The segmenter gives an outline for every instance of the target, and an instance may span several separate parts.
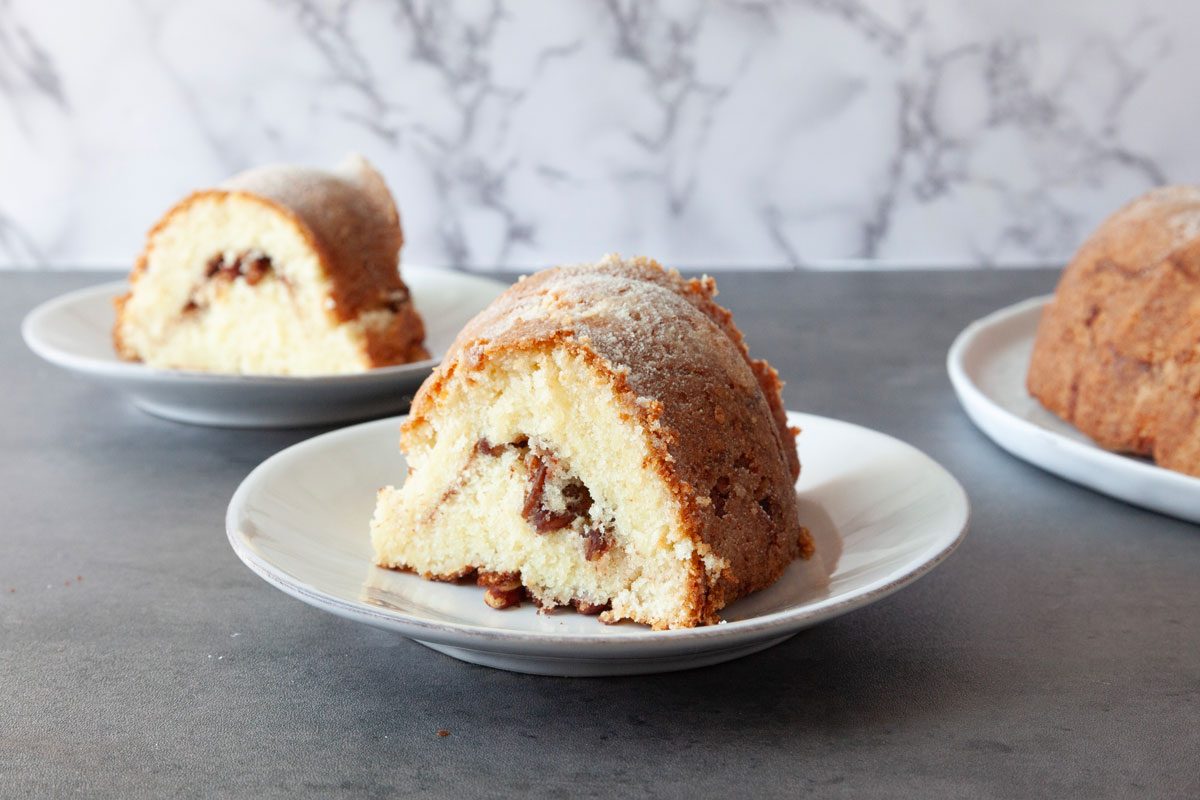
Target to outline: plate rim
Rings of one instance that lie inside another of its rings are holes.
[[[875,429],[831,417],[788,411],[788,421],[794,424],[808,418],[850,427],[887,439],[927,461],[943,477],[961,511],[957,530],[940,538],[940,546],[920,561],[902,568],[901,573],[888,575],[840,599],[811,603],[746,619],[692,628],[657,631],[642,629],[625,633],[589,634],[515,630],[448,621],[433,621],[400,611],[379,609],[363,603],[343,600],[295,578],[252,551],[241,539],[236,519],[256,481],[287,454],[296,455],[295,451],[319,447],[330,439],[350,438],[367,426],[398,428],[406,415],[365,422],[311,437],[274,453],[253,469],[236,488],[225,513],[226,538],[241,561],[267,583],[308,604],[343,617],[392,630],[423,641],[460,646],[465,642],[541,646],[611,647],[620,646],[670,647],[716,640],[783,636],[877,601],[922,578],[949,557],[963,541],[970,526],[972,512],[968,494],[960,482],[941,463],[909,443]],[[611,657],[629,657],[615,651]]]
[[[1052,466],[1034,461],[1013,449],[977,420],[976,415],[981,408],[1031,436],[1035,436],[1081,459],[1085,465],[1108,469],[1126,470],[1137,476],[1165,484],[1166,488],[1200,491],[1200,479],[1104,449],[1093,443],[1083,443],[1024,418],[992,399],[969,375],[965,365],[966,358],[972,348],[978,345],[982,336],[1000,326],[1042,309],[1055,296],[1051,293],[1025,299],[993,311],[973,321],[957,335],[947,353],[946,364],[949,377],[960,403],[973,423],[992,441],[1006,451],[1026,462],[1059,476],[1107,495],[1145,507],[1142,503],[1101,490],[1091,484],[1065,474]]]
[[[21,335],[27,347],[45,361],[73,372],[109,379],[127,381],[166,381],[176,383],[237,386],[311,387],[325,383],[344,385],[372,382],[419,373],[436,367],[441,362],[441,356],[403,364],[376,368],[357,373],[288,376],[247,374],[230,374],[151,367],[139,362],[109,361],[53,345],[38,335],[37,329],[48,316],[85,300],[108,294],[114,296],[128,290],[128,279],[119,279],[76,289],[43,301],[28,312],[21,321]],[[405,264],[400,266],[403,274],[423,274],[450,275],[457,279],[504,291],[509,284],[488,276],[446,268]]]

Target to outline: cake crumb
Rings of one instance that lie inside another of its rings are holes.
[[[439,738],[444,738],[450,736],[450,731],[446,729],[439,729],[436,733]]]

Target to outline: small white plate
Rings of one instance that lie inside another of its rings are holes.
[[[791,413],[790,422],[801,427],[802,475],[797,485],[802,521],[813,532],[818,552],[812,560],[795,563],[776,584],[724,609],[724,623],[702,628],[656,632],[630,622],[610,626],[568,610],[542,615],[527,602],[518,608],[495,612],[484,604],[479,587],[432,582],[373,566],[368,529],[378,487],[404,480],[407,465],[397,446],[400,417],[367,423],[315,437],[276,454],[253,471],[234,494],[226,516],[227,537],[239,557],[270,584],[320,609],[403,634],[457,659],[499,668],[538,674],[584,676],[663,672],[719,663],[771,647],[804,628],[878,600],[928,572],[954,549],[966,531],[969,504],[962,488],[946,470],[915,448],[875,431],[823,417]]]
[[[126,282],[116,282],[75,291],[44,303],[25,316],[21,332],[29,348],[47,361],[108,385],[130,396],[135,405],[153,415],[191,424],[230,427],[290,427],[324,424],[364,418],[403,410],[465,323],[507,287],[498,281],[451,271],[405,265],[402,273],[426,326],[426,347],[435,357],[422,361],[346,375],[302,377],[231,375],[154,368],[118,359],[111,344],[111,330],[116,319],[112,299],[128,290]]]
[[[1051,296],[1030,299],[998,311],[971,324],[957,338],[948,353],[948,373],[960,401],[972,421],[997,444],[1014,455],[1052,473],[1118,499],[1193,522],[1200,522],[1200,479],[1159,467],[1147,460],[1118,454],[1100,448],[1082,433],[1041,406],[1026,390],[1026,376],[1041,312]]]

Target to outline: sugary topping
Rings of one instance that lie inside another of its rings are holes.
[[[604,357],[612,370],[621,373],[644,405],[668,397],[687,402],[706,400],[684,396],[693,388],[706,388],[711,375],[730,380],[739,392],[756,391],[757,383],[745,360],[740,334],[734,339],[696,306],[711,301],[712,292],[702,281],[692,285],[648,260],[625,261],[611,255],[598,264],[560,268],[538,273],[507,292],[465,327],[445,361],[450,362],[462,354],[470,358],[472,350],[486,350],[502,342],[522,338],[568,338]],[[688,294],[696,295],[696,302],[689,302]]]

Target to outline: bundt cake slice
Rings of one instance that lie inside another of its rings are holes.
[[[157,367],[229,373],[300,375],[348,373],[426,358],[423,326],[399,273],[398,254],[403,240],[397,211],[383,179],[362,157],[353,156],[332,172],[288,166],[261,167],[237,175],[219,188],[196,192],[171,209],[153,228],[131,274],[131,291],[118,299],[113,339],[119,357]]]
[[[652,261],[611,256],[597,264],[546,270],[515,284],[465,327],[440,366],[419,390],[400,437],[410,470],[404,485],[380,490],[371,529],[377,564],[444,581],[476,577],[490,606],[501,608],[528,596],[543,609],[569,605],[608,621],[629,619],[661,629],[711,624],[725,604],[774,582],[793,559],[811,554],[811,540],[798,521],[794,482],[799,472],[793,431],[787,427],[777,374],[764,361],[752,361],[728,311],[715,304],[713,280],[685,280]]]
[[[1028,390],[1047,408],[1107,449],[1152,457],[1165,468],[1200,477],[1200,187],[1176,186],[1155,189],[1114,214],[1086,241],[1063,273],[1054,297],[1041,317],[1027,379]]]

